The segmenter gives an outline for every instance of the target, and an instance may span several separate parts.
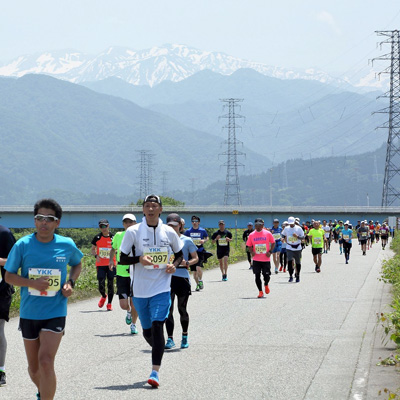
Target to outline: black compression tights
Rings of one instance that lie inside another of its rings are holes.
[[[280,255],[280,264],[282,267],[283,265],[285,269],[286,268],[288,263],[287,258],[287,254],[286,252],[284,253],[281,252]]]
[[[251,257],[251,253],[249,252],[247,252],[247,258],[249,263],[251,264],[251,260],[252,262]]]
[[[147,329],[143,329],[143,334],[145,339],[149,344],[152,348],[152,364],[155,365],[160,366],[164,351],[164,347],[165,343],[164,333],[163,329],[164,321],[153,321],[151,328]]]
[[[182,328],[182,332],[187,333],[189,324],[189,315],[187,311],[187,306],[189,295],[184,296],[177,296],[178,309],[180,316],[180,320]],[[171,302],[170,311],[168,317],[166,321],[166,327],[167,333],[169,337],[173,337],[174,327],[174,320],[173,313],[174,309],[175,293],[171,292]]]
[[[294,269],[293,264],[293,260],[289,260],[291,261],[288,261],[288,271],[290,276],[292,277],[293,275]],[[301,268],[301,264],[296,264],[297,274],[300,275]]]
[[[262,291],[262,284],[261,277],[261,273],[257,273],[259,274],[255,274],[255,282],[257,287],[259,291]],[[270,275],[265,273],[263,273],[264,283],[265,285],[269,285],[268,284],[270,280]]]

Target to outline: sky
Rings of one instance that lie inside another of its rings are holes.
[[[121,46],[139,50],[170,43],[183,44],[207,51],[219,51],[241,58],[276,66],[291,68],[316,68],[338,75],[356,69],[373,58],[391,50],[387,47],[380,51],[376,44],[382,39],[375,34],[375,30],[389,30],[400,29],[400,0],[390,0],[380,2],[373,0],[282,0],[278,2],[266,0],[117,0],[3,0],[0,16],[1,61],[6,62],[20,55],[67,49],[73,49],[95,55],[112,46]]]

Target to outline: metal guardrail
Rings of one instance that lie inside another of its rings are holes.
[[[356,206],[265,206],[210,206],[186,205],[182,207],[172,206],[163,206],[164,211],[176,211],[193,213],[198,212],[209,213],[230,213],[235,210],[241,213],[257,212],[262,213],[322,213],[326,212],[333,213],[373,213],[400,214],[400,207]],[[139,206],[94,205],[68,205],[63,207],[63,212],[74,212],[78,213],[83,212],[109,212],[113,213],[128,212],[140,212],[143,208]],[[22,205],[18,206],[0,206],[0,212],[16,213],[25,212],[33,212],[33,205],[27,206]]]

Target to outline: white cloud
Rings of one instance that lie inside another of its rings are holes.
[[[326,11],[322,11],[317,14],[317,20],[321,21],[321,22],[325,23],[331,27],[334,32],[338,35],[340,35],[342,32],[335,20],[332,14]]]

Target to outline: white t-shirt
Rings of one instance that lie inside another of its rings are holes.
[[[129,254],[134,244],[135,248],[135,256],[140,256],[144,254],[153,254],[159,263],[155,268],[144,266],[140,263],[134,265],[134,270],[133,291],[134,297],[145,298],[153,297],[158,294],[170,291],[171,274],[165,272],[165,265],[170,263],[170,256],[174,253],[179,252],[184,245],[174,230],[159,219],[158,225],[154,228],[148,226],[144,217],[142,223],[129,227],[126,232],[120,248],[122,253]]]
[[[286,245],[287,250],[296,251],[300,251],[302,250],[301,241],[298,237],[304,237],[304,232],[302,228],[296,225],[292,228],[290,225],[285,227],[285,228],[282,232],[282,236],[286,236],[286,240],[287,246]],[[294,233],[298,236],[297,238],[293,237],[293,233]]]
[[[325,237],[328,238],[329,238],[331,229],[328,225],[324,226],[322,224],[321,228],[325,231]]]

